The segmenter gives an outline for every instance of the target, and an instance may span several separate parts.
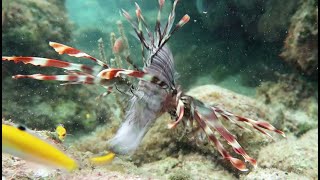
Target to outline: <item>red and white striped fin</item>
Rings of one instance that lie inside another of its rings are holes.
[[[268,136],[269,137],[271,137],[271,135],[261,129],[262,128],[267,129],[267,130],[275,132],[285,137],[285,135],[283,131],[277,129],[269,123],[268,122],[260,121],[256,121],[252,119],[236,115],[235,115],[232,113],[217,107],[214,107],[213,110],[218,113],[222,115],[228,116],[229,118],[233,118],[239,122],[243,122],[251,126],[255,129],[256,129],[260,132]]]
[[[53,67],[60,68],[72,71],[78,70],[86,73],[95,75],[102,70],[102,68],[98,66],[93,66],[93,67],[81,64],[73,63],[71,63],[59,60],[53,59],[44,58],[36,57],[9,57],[3,56],[2,59],[2,61],[13,61],[16,63],[21,62],[25,64],[30,64],[38,66],[47,67]]]
[[[152,47],[154,44],[154,38],[150,30],[149,29],[148,24],[146,22],[142,12],[141,9],[137,3],[136,2],[136,6],[137,10],[141,13],[139,13],[139,17],[143,24],[148,35],[149,39],[151,43],[150,44]]]
[[[136,8],[136,14],[138,22],[138,31],[139,35],[143,37],[142,25],[142,21],[141,10],[138,4],[136,3],[135,2]],[[145,56],[145,51],[144,47],[145,48],[143,43],[141,43],[141,49],[142,59],[143,63],[146,63]]]
[[[122,10],[124,16],[131,25],[133,28],[139,39],[147,49],[150,49],[150,47],[148,43],[146,41],[144,37],[142,31],[140,34],[139,31],[138,27],[136,23],[132,21],[132,19],[129,13],[123,9]]]
[[[237,119],[232,113],[225,111],[217,107],[212,107],[212,108],[216,113],[220,114],[223,118],[228,120],[235,124],[242,129],[244,129],[248,131],[250,131],[250,129],[244,127],[238,124],[239,121],[235,121],[234,119]],[[266,135],[272,140],[274,140],[272,136],[268,133],[256,126],[248,122],[243,122],[246,124],[262,133]]]
[[[159,5],[158,13],[156,21],[155,28],[156,37],[159,41],[157,46],[160,46],[161,41],[163,37],[161,31],[160,27],[161,15],[162,8],[164,4],[164,0],[160,0],[158,1]]]
[[[195,111],[194,114],[195,119],[198,123],[201,128],[206,134],[207,135],[210,142],[214,144],[218,151],[223,157],[224,159],[229,160],[234,167],[241,171],[248,171],[244,162],[239,159],[232,157],[223,146],[220,142],[215,136],[213,132],[207,124],[202,120],[197,111]]]
[[[212,107],[212,108],[214,111],[215,112],[223,117],[223,119],[228,120],[232,123],[238,126],[238,127],[247,131],[251,131],[251,130],[245,127],[241,126],[238,122],[234,120],[230,117],[224,114],[225,113],[219,113],[221,112],[220,109],[216,108],[217,107]]]
[[[260,127],[266,129],[270,131],[273,131],[283,136],[284,137],[286,137],[284,132],[281,132],[283,131],[277,129],[269,123],[264,121],[256,121],[252,119],[235,115],[235,116],[239,122],[240,121],[241,121],[250,123],[255,126],[258,127]]]
[[[163,31],[163,37],[169,36],[168,35],[170,32],[175,19],[175,9],[178,2],[178,0],[175,0],[173,4],[172,9],[168,17],[168,20]]]
[[[190,20],[190,16],[186,14],[181,18],[181,19],[176,25],[174,29],[170,32],[168,32],[168,34],[163,37],[158,41],[161,41],[158,48],[154,54],[154,55],[157,54],[157,53],[169,40],[172,35],[177,31],[185,24]]]
[[[40,80],[48,80],[61,81],[72,82],[76,82],[86,84],[94,84],[95,79],[93,76],[83,75],[51,75],[37,74],[34,74],[30,75],[16,75],[11,78],[17,79],[28,78]]]
[[[162,88],[164,89],[168,88],[168,87],[165,82],[162,81],[158,78],[154,76],[149,74],[142,71],[134,70],[120,69],[114,68],[111,68],[103,70],[96,76],[102,79],[110,80],[120,76],[123,75],[137,78],[138,79],[144,80],[158,85]]]
[[[112,86],[114,83],[114,81],[110,81],[89,75],[51,75],[37,74],[34,74],[30,75],[18,75],[12,76],[12,78],[17,79],[27,78],[39,80],[47,80],[60,81],[67,82],[62,84],[62,85],[75,84],[89,84],[93,85],[94,84],[104,86],[102,87],[108,86]]]
[[[89,59],[94,61],[99,65],[105,68],[108,68],[108,65],[101,61],[96,58],[93,57],[75,48],[59,43],[53,42],[49,42],[49,45],[55,49],[55,51],[59,53],[60,54],[66,54],[70,56],[77,57],[81,57]]]
[[[190,20],[190,16],[187,14],[186,13],[176,25],[174,29],[163,38],[161,43],[160,46],[161,47],[168,41],[173,34],[177,31]]]
[[[78,71],[69,70],[65,70],[64,72],[69,75],[91,75],[89,74],[84,72]]]
[[[234,151],[238,154],[239,154],[247,161],[249,161],[255,168],[257,165],[257,164],[256,160],[250,157],[241,146],[237,141],[235,137],[237,137],[236,136],[232,134],[223,126],[214,112],[210,107],[210,109],[205,107],[197,107],[197,112],[199,117],[205,121],[206,123],[207,124],[212,127],[219,132],[219,133],[228,143],[228,144],[232,146]]]
[[[184,104],[180,99],[178,102],[176,113],[178,117],[177,118],[175,122],[171,123],[168,124],[168,128],[170,129],[174,128],[180,123],[183,118],[184,114]]]
[[[105,79],[109,80],[120,76],[121,74],[133,77],[140,78],[142,78],[147,74],[141,71],[131,70],[122,69],[110,68],[108,69],[102,70],[97,76],[103,79]]]

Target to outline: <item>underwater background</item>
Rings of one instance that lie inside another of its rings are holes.
[[[274,135],[273,141],[253,131],[249,132],[226,125],[246,150],[258,160],[258,169],[250,168],[249,172],[239,172],[221,158],[218,152],[207,141],[199,142],[186,136],[182,127],[172,130],[167,129],[167,124],[170,120],[169,115],[161,116],[147,134],[139,148],[133,155],[116,158],[111,164],[94,168],[87,166],[73,174],[66,174],[52,170],[39,173],[35,168],[8,156],[2,158],[3,177],[17,179],[183,179],[318,179],[318,10],[318,0],[292,0],[288,1],[264,0],[179,0],[176,10],[176,22],[186,13],[192,18],[179,32],[175,33],[168,43],[172,51],[178,76],[177,81],[187,93],[209,104],[218,104],[235,113],[269,122],[286,133],[287,139]],[[128,97],[113,93],[99,100],[95,99],[106,89],[82,85],[60,86],[59,82],[26,79],[16,80],[10,77],[16,74],[58,74],[62,72],[53,68],[45,68],[2,61],[2,121],[11,121],[16,124],[23,124],[42,133],[53,132],[58,124],[63,124],[69,134],[60,146],[69,154],[85,162],[86,157],[108,150],[107,140],[114,136],[122,121],[126,112]],[[128,52],[135,63],[142,67],[140,45],[130,25],[121,14],[121,9],[126,9],[131,15],[135,13],[135,1],[129,0],[46,0],[3,0],[2,5],[2,56],[27,56],[46,57],[87,64],[91,62],[58,54],[48,45],[49,41],[59,42],[79,49],[100,58],[99,41],[102,38],[107,60],[114,57],[112,39],[120,37],[122,29],[129,41]],[[156,0],[137,0],[145,17],[153,28],[157,16],[158,4]],[[167,0],[162,13],[162,21],[166,20],[171,10],[173,1]]]

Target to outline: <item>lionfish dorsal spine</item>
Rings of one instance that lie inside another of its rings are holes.
[[[128,12],[122,9],[123,15],[129,22],[133,28],[141,43],[141,47],[143,56],[142,56],[145,66],[149,66],[152,62],[154,57],[162,48],[168,41],[172,35],[174,33],[190,20],[190,18],[187,14],[183,16],[183,18],[176,24],[175,28],[171,31],[174,22],[175,16],[175,8],[179,0],[175,0],[163,31],[161,31],[161,13],[165,0],[159,0],[159,8],[155,26],[155,32],[152,34],[147,23],[146,23],[145,19],[142,14],[141,10],[138,4],[135,2],[136,10],[137,22],[133,22],[132,18]],[[149,58],[145,61],[144,52],[145,47],[149,52]],[[149,38],[149,41],[146,40],[145,37],[142,26],[143,26],[147,33]]]

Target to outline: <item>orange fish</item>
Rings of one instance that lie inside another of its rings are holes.
[[[113,52],[116,53],[121,53],[124,49],[124,45],[123,41],[121,37],[120,37],[118,38],[117,38],[114,44],[113,48]]]

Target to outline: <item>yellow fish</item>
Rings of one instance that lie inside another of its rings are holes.
[[[66,130],[62,124],[59,124],[56,128],[56,132],[60,141],[64,141],[65,138],[67,133]]]
[[[108,154],[102,156],[90,158],[90,162],[95,165],[103,165],[109,163],[114,159],[115,155],[114,153],[110,152],[106,153]]]
[[[55,167],[60,168],[66,169],[70,171],[76,169],[78,166],[77,162],[52,145],[32,134],[26,131],[26,128],[22,126],[16,127],[4,124],[2,124],[2,152],[11,154],[18,157],[35,162]]]

